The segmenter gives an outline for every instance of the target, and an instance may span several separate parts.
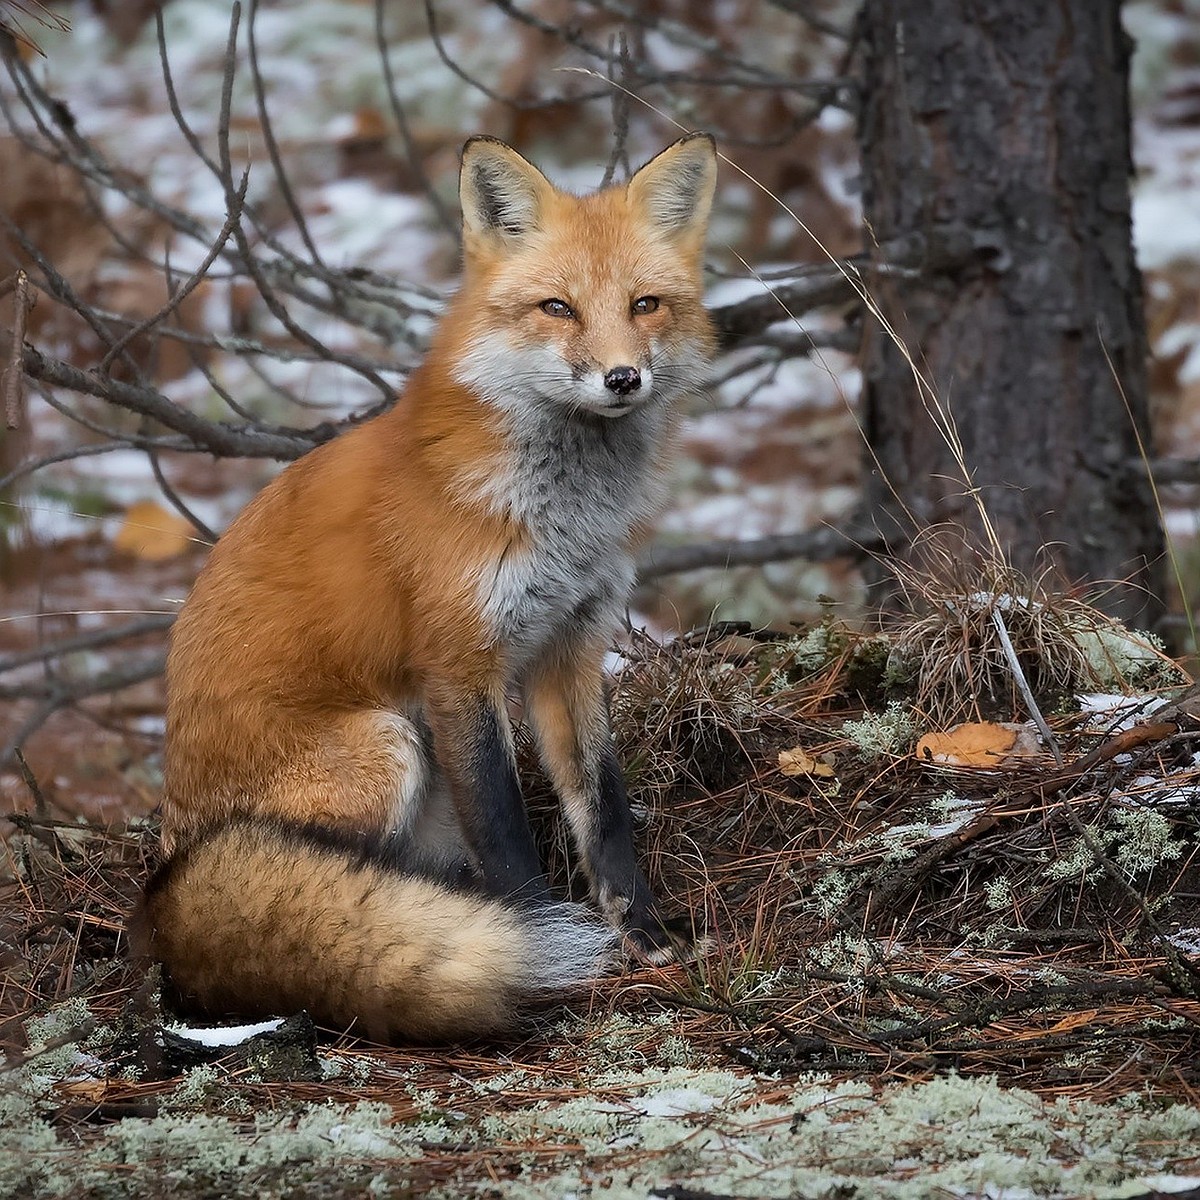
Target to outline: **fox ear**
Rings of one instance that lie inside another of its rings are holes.
[[[491,137],[474,137],[467,141],[463,150],[460,177],[460,196],[465,233],[480,235],[498,235],[505,238],[518,238],[539,226],[545,197],[554,189],[543,174],[507,144]]]
[[[627,195],[634,206],[639,207],[650,220],[669,236],[704,233],[712,203],[717,173],[717,160],[714,140],[708,133],[693,133],[672,144],[638,170],[627,183]]]

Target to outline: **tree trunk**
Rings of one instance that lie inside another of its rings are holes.
[[[1141,283],[1132,248],[1128,181],[1131,169],[1127,75],[1129,44],[1119,22],[1119,0],[865,0],[863,12],[865,94],[861,124],[865,216],[870,244],[910,238],[929,247],[968,243],[978,254],[972,267],[952,274],[930,269],[917,279],[873,278],[869,290],[941,404],[951,413],[975,493],[971,492],[904,354],[874,320],[864,350],[864,413],[870,449],[868,499],[887,538],[904,544],[916,531],[943,524],[968,530],[974,545],[986,545],[974,496],[979,496],[1011,565],[1029,573],[1052,563],[1062,584],[1127,582],[1100,594],[1100,606],[1143,626],[1161,614],[1162,532],[1139,456],[1138,434],[1149,447]]]

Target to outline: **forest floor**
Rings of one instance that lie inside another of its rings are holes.
[[[383,1047],[294,1019],[233,1045],[201,1046],[159,1000],[154,977],[124,958],[124,917],[149,867],[145,821],[107,829],[30,812],[9,838],[0,1012],[9,1065],[0,1076],[0,1194],[37,1197],[442,1195],[727,1197],[968,1196],[1154,1196],[1200,1188],[1200,809],[1200,727],[1192,688],[1124,698],[1109,690],[1061,706],[1051,725],[1055,757],[1029,730],[984,721],[955,732],[955,712],[923,731],[908,705],[894,700],[898,640],[853,636],[830,622],[800,636],[720,630],[664,648],[643,640],[630,647],[615,681],[614,712],[647,867],[669,909],[690,911],[703,938],[695,959],[679,965],[619,970],[536,1014],[516,1040],[468,1047]],[[559,889],[575,887],[549,790],[522,743],[526,792]],[[1144,683],[1172,683],[1173,669],[1132,641]]]

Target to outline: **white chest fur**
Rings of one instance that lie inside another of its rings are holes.
[[[506,647],[514,671],[573,622],[613,625],[635,579],[629,536],[634,526],[652,516],[661,503],[663,487],[656,473],[656,458],[666,419],[664,408],[653,406],[615,420],[553,411],[512,421],[510,469],[485,481],[477,493],[493,509],[519,522],[526,534],[524,545],[512,547],[484,569],[479,580],[479,597],[492,638]]]

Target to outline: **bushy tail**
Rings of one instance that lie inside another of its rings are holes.
[[[320,1024],[357,1031],[379,1040],[448,1040],[492,1034],[511,1028],[522,1005],[544,992],[570,987],[604,971],[618,936],[587,909],[574,904],[520,907],[454,888],[442,882],[398,870],[379,852],[345,847],[296,827],[248,819],[213,829],[172,858],[150,882],[132,926],[136,950],[163,964],[174,988],[187,1006],[212,1015],[267,1016],[307,1009]]]

